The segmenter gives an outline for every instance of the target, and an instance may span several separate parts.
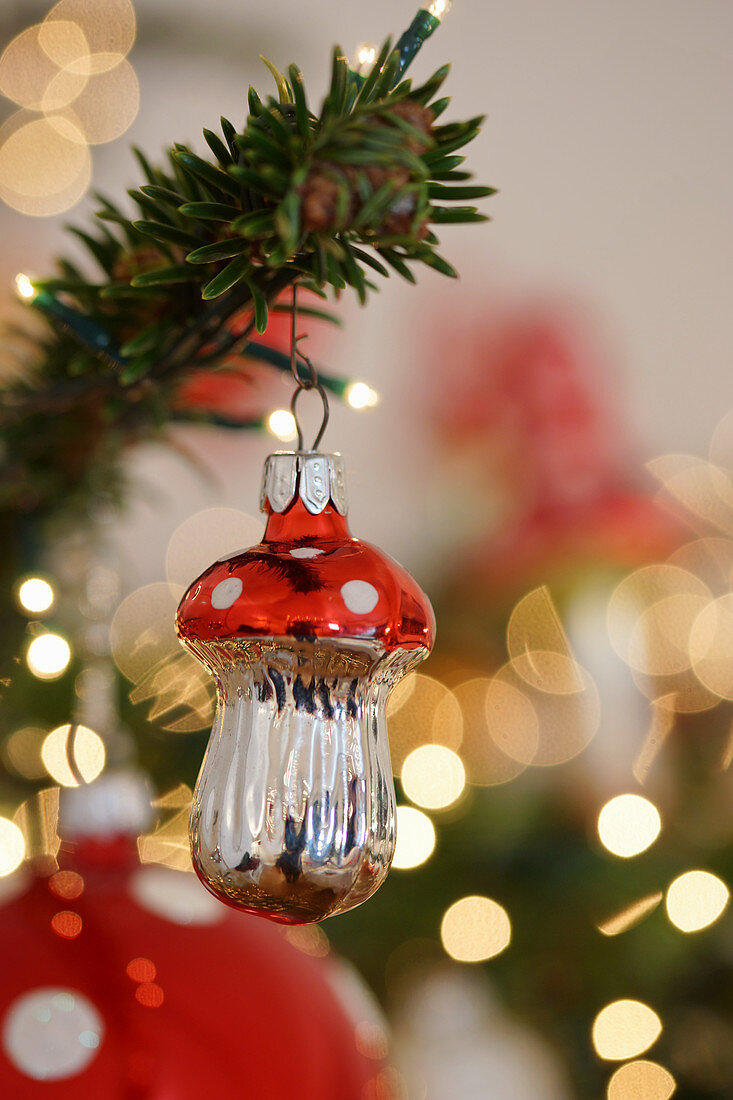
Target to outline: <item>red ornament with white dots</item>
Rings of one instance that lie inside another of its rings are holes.
[[[208,667],[217,683],[217,715],[194,798],[191,820],[193,865],[207,888],[230,905],[286,923],[312,922],[359,905],[377,889],[388,872],[395,846],[395,805],[385,721],[386,700],[393,685],[427,656],[434,641],[435,622],[429,601],[411,576],[386,554],[349,534],[342,457],[309,452],[271,454],[265,466],[261,508],[269,515],[262,543],[213,564],[189,589],[178,608],[177,627],[182,643]]]

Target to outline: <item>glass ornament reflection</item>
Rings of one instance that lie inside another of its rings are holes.
[[[210,891],[229,905],[286,923],[309,923],[354,908],[374,893],[386,877],[395,848],[395,803],[385,717],[389,690],[428,655],[434,639],[434,617],[427,598],[410,575],[381,551],[351,536],[347,525],[343,466],[340,456],[297,451],[269,456],[265,468],[262,505],[269,518],[261,544],[212,565],[187,591],[178,610],[177,629],[183,644],[208,667],[217,685],[217,714],[194,796],[189,832],[195,871]]]

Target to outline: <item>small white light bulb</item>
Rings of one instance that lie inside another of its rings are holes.
[[[292,413],[288,410],[283,409],[279,409],[272,412],[269,417],[267,423],[268,431],[282,441],[289,441],[297,437],[297,431],[295,419]]]
[[[30,279],[25,273],[17,273],[14,280],[17,294],[23,299],[30,300],[36,298],[37,292]]]
[[[425,10],[432,16],[440,21],[449,13],[452,7],[452,0],[433,0],[430,4],[426,6]]]
[[[378,403],[379,399],[378,393],[366,384],[362,382],[354,382],[348,386],[345,392],[345,396],[348,404],[355,409],[361,409],[373,407]]]
[[[26,659],[31,672],[40,679],[47,680],[56,679],[64,673],[71,659],[71,651],[68,643],[62,636],[52,633],[45,633],[36,637],[31,643],[27,651]]]
[[[31,577],[22,582],[18,590],[17,596],[19,604],[24,611],[34,614],[40,614],[50,609],[53,604],[55,598],[53,589],[49,583],[40,577]]]
[[[357,48],[353,64],[353,68],[360,76],[368,76],[378,56],[378,50],[377,46],[369,42],[363,42]]]

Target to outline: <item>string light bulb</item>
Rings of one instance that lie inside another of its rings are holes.
[[[378,56],[378,49],[375,44],[368,42],[362,42],[356,49],[353,66],[354,71],[361,76],[368,76]]]
[[[20,584],[17,594],[18,602],[23,611],[33,614],[41,614],[49,610],[54,603],[55,595],[52,586],[45,580],[39,577],[29,577]]]
[[[14,279],[15,287],[17,293],[20,298],[29,301],[33,300],[37,294],[36,290],[28,275],[22,272],[17,274]]]
[[[379,401],[379,394],[365,383],[361,382],[353,382],[345,389],[345,397],[347,402],[351,408],[359,410],[376,406]]]
[[[26,658],[29,669],[37,678],[45,680],[54,680],[61,676],[67,668],[71,658],[71,651],[68,642],[58,634],[52,633],[43,633],[34,638],[27,650]]]
[[[424,8],[432,17],[440,21],[449,13],[452,7],[452,0],[432,0],[432,2]]]
[[[292,440],[297,437],[297,431],[295,419],[293,415],[289,410],[283,409],[277,409],[270,414],[267,421],[267,427],[269,432],[277,438],[284,442]]]

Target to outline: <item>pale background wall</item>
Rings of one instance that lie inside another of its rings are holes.
[[[444,251],[463,273],[456,286],[427,271],[419,292],[391,280],[364,312],[350,306],[350,323],[330,347],[331,366],[371,382],[382,393],[382,405],[370,414],[335,408],[328,443],[346,454],[350,471],[353,527],[421,572],[429,571],[437,521],[430,504],[436,463],[420,419],[411,411],[422,368],[415,350],[429,310],[463,310],[469,297],[480,302],[552,295],[591,314],[615,358],[641,457],[665,451],[704,451],[719,417],[733,404],[731,397],[733,238],[730,198],[733,156],[730,110],[733,99],[733,6],[723,0],[618,0],[613,4],[575,0],[514,0],[510,3],[455,0],[453,11],[414,67],[423,76],[450,57],[454,118],[487,111],[490,119],[469,155],[478,178],[502,189],[487,205],[495,221],[473,233],[462,227],[444,233]],[[138,0],[139,39],[131,57],[141,82],[142,108],[131,130],[115,144],[94,149],[94,186],[118,194],[138,180],[128,146],[133,141],[153,154],[170,140],[193,140],[222,113],[241,118],[248,83],[266,87],[270,78],[256,58],[260,51],[282,65],[297,59],[314,94],[323,92],[331,42],[340,41],[348,55],[359,41],[402,30],[413,14],[413,3],[379,0],[360,5],[349,0],[268,0],[267,4],[229,0]],[[205,437],[209,467],[236,466],[219,488],[206,486],[171,456],[138,458],[135,466],[160,487],[165,506],[138,503],[126,528],[131,584],[160,578],[166,538],[189,512],[220,502],[254,509],[265,440]],[[0,206],[0,277],[7,284],[16,270],[43,271],[61,239],[59,219],[29,219]],[[0,18],[0,43],[46,11],[45,5],[5,0]]]

